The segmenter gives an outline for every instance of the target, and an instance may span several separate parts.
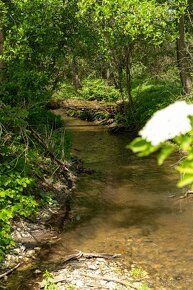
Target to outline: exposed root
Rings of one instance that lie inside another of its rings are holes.
[[[96,275],[84,274],[84,276],[95,280],[104,280],[108,282],[112,282],[120,284],[126,287],[130,287],[130,289],[138,289],[138,287],[136,287],[129,283],[123,281],[119,279],[116,279],[111,277],[99,275]]]

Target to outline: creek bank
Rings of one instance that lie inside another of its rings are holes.
[[[124,114],[124,112],[128,106],[128,102],[118,101],[113,104],[106,103],[103,101],[100,102],[95,100],[91,101],[75,99],[67,99],[69,100],[55,101],[56,100],[50,101],[47,105],[47,107],[52,110],[60,109],[64,110],[66,115],[88,121],[93,121],[97,125],[106,125],[109,131],[113,133],[122,132],[128,130],[133,132],[133,128],[128,128],[125,124],[121,123],[117,123],[116,118],[116,114]]]
[[[70,164],[65,164],[65,169],[63,161],[56,159],[55,163],[51,162],[54,156],[50,157],[46,156],[44,162],[40,163],[34,172],[34,177],[36,181],[36,185],[34,187],[34,191],[36,192],[38,205],[38,213],[25,219],[20,217],[19,216],[12,220],[11,225],[11,236],[15,244],[7,252],[3,260],[0,264],[0,277],[15,268],[18,264],[28,263],[37,257],[43,245],[55,243],[58,237],[58,234],[63,227],[65,223],[69,218],[70,209],[69,204],[72,193],[72,191],[75,187],[76,176],[75,175],[77,165],[75,161]],[[67,181],[66,172],[68,173],[68,179]]]
[[[46,244],[51,244],[56,242],[58,238],[58,234],[57,230],[53,228],[49,225],[55,216],[59,214],[60,210],[59,206],[48,206],[41,211],[36,217],[36,221],[32,222],[20,218],[12,222],[12,233],[11,235],[15,243],[15,245],[10,249],[6,255],[4,261],[0,265],[0,271],[1,275],[14,268],[19,264],[23,264],[28,263],[32,260],[36,259],[36,257],[41,250],[41,247]],[[65,213],[63,211],[63,216]]]

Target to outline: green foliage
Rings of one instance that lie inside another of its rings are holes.
[[[119,91],[112,86],[107,85],[104,80],[100,79],[96,79],[88,78],[89,79],[85,79],[82,83],[82,88],[79,92],[82,98],[88,100],[93,100],[110,102],[118,100],[121,96]]]
[[[129,126],[128,115],[129,114],[117,113],[115,116],[115,120],[116,124],[125,125],[126,127]]]
[[[133,152],[137,154],[141,157],[143,156],[147,156],[156,151],[160,147],[154,146],[149,142],[140,137],[136,138],[127,146],[128,149],[132,149]]]
[[[1,103],[0,106],[0,116],[1,116],[0,120],[0,124],[10,130],[15,130],[19,128],[25,128],[27,124],[28,111],[23,108],[15,107]]]
[[[31,189],[33,184],[33,179],[23,175],[15,170],[13,170],[11,164],[7,162],[8,163],[4,163],[0,165],[0,259],[4,258],[3,257],[4,251],[8,249],[14,243],[10,235],[11,231],[10,226],[11,219],[19,215],[25,217],[29,216],[36,211],[37,203],[32,195]]]
[[[130,271],[130,275],[131,274],[133,278],[138,279],[140,279],[146,276],[147,276],[147,272],[145,271],[140,267],[135,267]]]
[[[0,107],[0,180],[0,259],[2,259],[4,254],[14,243],[11,237],[11,223],[13,219],[19,216],[26,218],[35,214],[40,205],[51,201],[52,197],[50,193],[45,197],[46,193],[43,194],[40,189],[37,189],[35,184],[34,173],[42,175],[42,170],[41,168],[48,158],[44,157],[44,153],[41,147],[34,143],[30,136],[29,124],[31,125],[42,134],[43,138],[47,138],[48,141],[51,136],[52,138],[52,144],[49,144],[49,149],[61,158],[70,157],[71,141],[69,137],[61,139],[62,133],[60,128],[64,125],[60,118],[55,116],[44,108],[38,107],[37,108],[33,107],[29,110],[24,109],[7,105],[1,102]]]
[[[66,82],[63,82],[58,91],[53,95],[51,99],[55,101],[65,100],[66,99],[70,99],[74,98],[79,97],[79,95],[74,87],[75,86],[73,86]]]
[[[167,24],[170,12],[170,17],[172,17],[171,14],[175,14],[175,10],[170,10],[171,8],[170,3],[165,2],[164,5],[160,5],[157,1],[148,0],[144,1],[137,0],[125,1],[120,0],[112,1],[105,1],[105,3],[102,3],[91,0],[90,1],[84,0],[80,0],[79,3],[80,10],[80,14],[84,14],[89,12],[94,14],[94,19],[96,23],[107,23],[106,27],[103,26],[105,32],[112,36],[117,35],[127,36],[127,39],[132,41],[143,35],[144,38],[151,38],[155,42],[159,44],[162,38],[165,37],[165,33],[167,33]]]
[[[54,281],[53,276],[50,272],[46,270],[43,276],[44,276],[45,282],[44,290],[59,290],[57,286],[55,285]]]
[[[179,187],[190,186],[193,190],[193,130],[188,133],[189,134],[184,135],[180,135],[174,138],[173,142],[167,141],[160,144],[156,146],[154,146],[141,137],[136,138],[126,147],[130,149],[139,156],[147,156],[154,152],[158,152],[157,158],[159,163],[157,164],[162,165],[165,160],[177,149],[182,151],[184,155],[184,158],[178,162],[178,167],[177,165],[176,170],[181,174],[181,178],[177,185]]]
[[[43,134],[44,132],[45,134],[45,127],[47,131],[52,130],[63,128],[64,123],[63,122],[60,116],[56,116],[53,112],[49,111],[44,105],[36,105],[34,106],[28,110],[28,119],[27,117],[28,124],[29,124],[37,129],[38,129],[38,131],[44,130]]]
[[[178,83],[168,81],[162,82],[160,80],[147,82],[143,80],[139,84],[138,82],[134,83],[133,91],[134,101],[134,107],[133,118],[137,121],[138,128],[142,128],[150,117],[157,111],[163,108],[172,103],[176,100],[180,98],[181,93],[181,89]]]
[[[142,283],[141,286],[136,290],[150,290],[153,288],[149,288],[147,284],[146,283]]]
[[[67,285],[66,288],[66,290],[77,290],[77,289],[74,285],[70,284],[72,285]]]

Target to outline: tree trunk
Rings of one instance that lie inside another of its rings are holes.
[[[0,56],[2,56],[3,52],[3,45],[4,39],[4,35],[2,30],[0,30]],[[0,57],[0,82],[2,82],[3,78],[3,72],[4,66],[3,59],[2,61]]]
[[[119,90],[121,94],[122,98],[123,96],[123,68],[121,62],[118,66],[118,84]]]
[[[77,90],[82,88],[81,82],[79,77],[78,74],[78,66],[77,62],[76,57],[73,56],[72,63],[72,83],[75,89]]]
[[[180,75],[180,77],[184,93],[188,96],[191,92],[192,88],[192,81],[190,73],[190,64],[188,60],[188,58],[185,40],[184,21],[184,14],[180,19],[178,25],[179,37],[177,40],[177,59]]]
[[[128,100],[130,104],[131,107],[133,107],[133,101],[131,91],[131,51],[129,45],[126,49],[125,54],[125,62],[126,78],[126,87],[128,96]]]

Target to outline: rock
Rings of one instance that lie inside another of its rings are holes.
[[[33,257],[35,253],[35,250],[28,250],[27,253],[28,258],[29,257]]]
[[[89,265],[88,268],[90,270],[95,270],[95,271],[99,268],[95,265]]]
[[[84,284],[83,281],[79,280],[77,282],[76,280],[76,285],[77,287],[81,287],[85,285]]]
[[[19,255],[21,252],[21,248],[16,248],[12,250],[12,254],[14,254]]]
[[[23,252],[27,249],[26,248],[23,244],[21,247],[21,251]]]

